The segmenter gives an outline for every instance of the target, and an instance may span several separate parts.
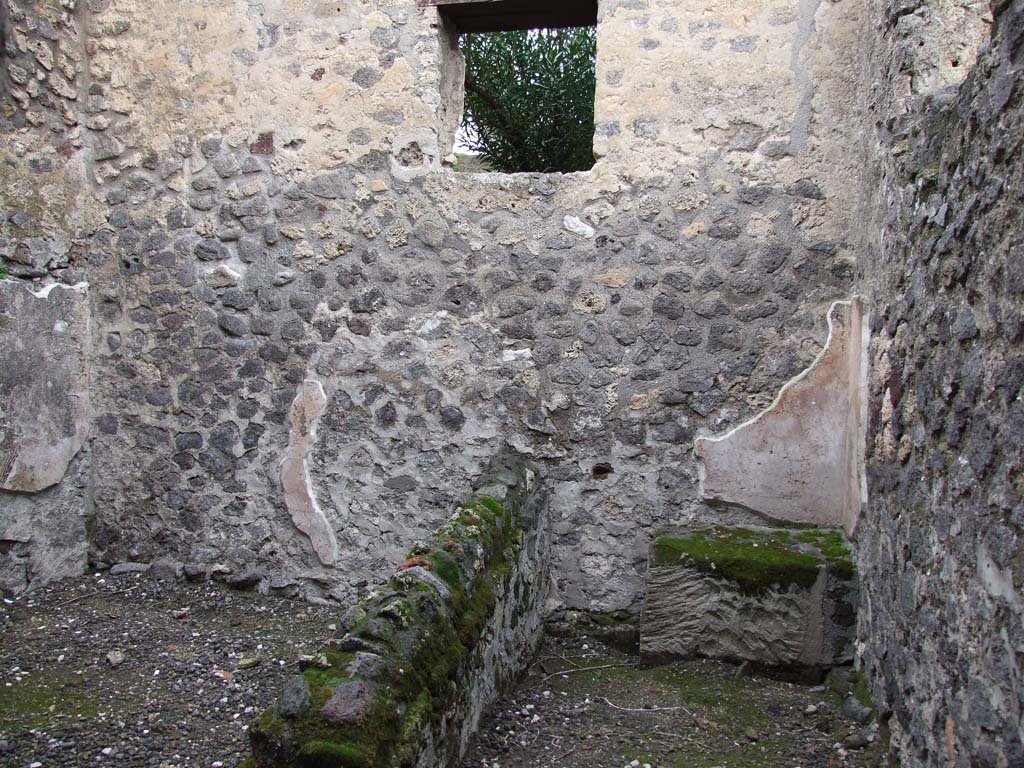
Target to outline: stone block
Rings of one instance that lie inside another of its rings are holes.
[[[857,598],[856,573],[843,533],[825,529],[787,529],[714,526],[679,528],[656,536],[650,550],[646,600],[641,631],[641,655],[648,663],[695,656],[751,663],[760,668],[795,671],[820,670],[851,660]]]
[[[321,713],[325,719],[334,723],[360,723],[365,720],[375,703],[375,694],[373,689],[365,682],[361,680],[349,680],[338,685],[323,708]]]

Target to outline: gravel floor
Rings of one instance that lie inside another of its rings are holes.
[[[248,755],[247,728],[253,717],[270,703],[298,655],[316,652],[334,633],[341,610],[230,589],[216,584],[165,584],[138,576],[91,576],[58,584],[0,606],[0,766],[43,768],[70,766],[172,768],[233,768]],[[737,674],[735,666],[693,661],[652,669],[637,668],[635,659],[588,639],[548,639],[521,686],[498,703],[464,761],[464,768],[754,768],[864,768],[882,765],[875,732],[847,720],[824,690]]]
[[[330,626],[342,611],[208,584],[166,584],[137,576],[97,576],[65,581],[15,601],[3,601],[0,618],[0,766],[47,768],[59,766],[233,767],[247,755],[248,722],[270,702],[298,654],[315,651],[331,634]]]
[[[502,699],[484,723],[463,764],[463,768],[710,768],[865,768],[885,765],[875,727],[862,727],[844,717],[840,707],[823,686],[809,687],[739,674],[737,666],[696,660],[648,669],[638,667],[635,658],[610,649],[590,639],[561,640],[548,637],[528,676],[514,692]]]

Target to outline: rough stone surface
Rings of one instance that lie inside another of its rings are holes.
[[[33,584],[42,584],[65,577],[79,575],[85,571],[88,559],[87,528],[92,516],[90,503],[91,489],[91,457],[86,447],[71,462],[61,483],[34,494],[0,492],[0,593],[6,596],[20,593]]]
[[[722,436],[696,439],[695,450],[702,460],[701,492],[705,499],[738,504],[781,521],[842,526],[852,534],[858,520],[865,492],[863,470],[866,346],[861,301],[838,302],[829,310],[829,336],[826,346],[812,366],[787,384],[767,410]],[[711,386],[700,381],[683,385],[691,391]]]
[[[662,534],[653,541],[640,639],[641,657],[650,662],[698,656],[748,662],[768,668],[822,670],[852,660],[857,592],[850,552],[840,543],[841,553],[825,556],[819,536],[841,541],[839,533],[815,529],[799,531],[785,529],[716,527],[680,529]]]
[[[1021,558],[1024,461],[1024,406],[1022,402],[1024,321],[1022,232],[1024,228],[1024,37],[1024,2],[996,3],[993,39],[978,55],[962,55],[957,17],[968,9],[916,3],[891,5],[875,57],[881,89],[872,105],[882,124],[877,165],[879,199],[871,201],[882,237],[869,244],[862,272],[874,309],[867,461],[869,500],[858,535],[864,594],[859,632],[867,674],[904,765],[1009,766],[1024,764],[1024,678],[1020,666],[1024,645],[1024,569]],[[970,74],[959,88],[932,89],[931,68],[954,60]],[[901,88],[901,78],[921,86]]]
[[[470,481],[502,446],[513,445],[541,465],[551,485],[553,606],[611,611],[639,607],[652,533],[684,522],[756,523],[748,509],[709,507],[700,496],[694,436],[725,433],[765,409],[783,384],[809,365],[823,346],[827,306],[857,293],[869,298],[874,339],[868,477],[873,500],[861,525],[864,659],[906,762],[993,765],[1021,762],[1012,724],[1021,722],[1018,421],[1019,283],[1020,1],[849,0],[782,5],[741,0],[603,0],[599,3],[595,167],[581,174],[457,174],[448,163],[461,105],[462,63],[438,11],[408,0],[339,3],[137,0],[3,2],[5,35],[0,50],[0,256],[7,274],[40,287],[87,283],[92,326],[90,438],[60,483],[38,494],[0,492],[4,580],[14,590],[55,574],[55,547],[105,563],[181,561],[194,579],[224,573],[236,584],[289,584],[311,599],[349,601],[378,590],[412,545],[438,527]],[[320,381],[326,402],[292,485],[318,506],[337,545],[337,559],[296,525],[281,474],[293,437],[289,411],[308,381]],[[995,18],[998,38],[983,46]]]
[[[4,594],[19,593],[31,584],[83,573],[87,560],[86,524],[91,515],[91,453],[85,445],[90,427],[91,410],[90,401],[91,333],[89,304],[84,285],[73,288],[56,284],[36,293],[22,281],[0,280],[0,495],[0,589]]]

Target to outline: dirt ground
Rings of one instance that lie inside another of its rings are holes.
[[[209,584],[162,583],[135,575],[115,577],[98,575],[62,582],[0,606],[0,766],[23,768],[87,766],[99,768],[235,768],[248,754],[247,728],[251,720],[273,701],[300,654],[313,653],[339,631],[335,624],[343,611]],[[587,639],[548,639],[521,686],[498,703],[464,761],[464,768],[639,768],[852,767],[880,766],[878,740],[856,749],[843,746],[850,738],[864,742],[875,734],[845,719],[827,691],[737,674],[735,666],[692,661],[653,669],[639,669],[634,658]]]
[[[640,668],[636,658],[616,651],[588,638],[571,640],[547,639],[528,676],[514,692],[502,699],[484,722],[462,768],[698,768],[866,768],[884,765],[876,727],[859,725],[843,715],[840,700],[824,686],[811,687],[745,674],[736,666],[703,660],[681,662],[653,668]]]
[[[329,627],[341,611],[232,589],[216,584],[167,584],[136,576],[88,577],[62,582],[1,606],[0,623],[0,766],[48,768],[55,766],[175,768],[193,766],[233,768],[248,754],[247,723],[276,697],[298,654],[314,649],[332,634]]]

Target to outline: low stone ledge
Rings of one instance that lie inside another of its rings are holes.
[[[262,768],[335,766],[339,768],[369,768],[397,766],[441,767],[458,764],[485,708],[519,675],[535,650],[543,630],[542,614],[548,579],[547,515],[535,472],[517,455],[502,455],[475,484],[475,492],[456,508],[450,520],[422,545],[413,548],[385,592],[362,606],[363,614],[342,639],[325,649],[326,667],[308,669],[287,682],[278,701],[250,730],[254,764]]]
[[[750,663],[768,671],[792,671],[806,677],[851,660],[856,619],[857,581],[851,554],[842,532],[826,529],[790,529],[707,526],[681,528],[656,536],[650,551],[647,591],[641,634],[641,655],[644,662],[657,663],[674,658],[699,656]]]

